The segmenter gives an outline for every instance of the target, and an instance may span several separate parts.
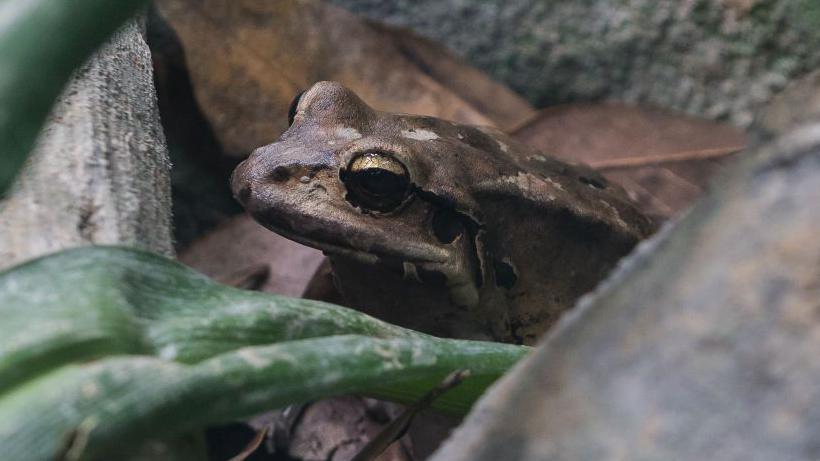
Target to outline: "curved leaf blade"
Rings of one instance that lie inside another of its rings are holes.
[[[57,458],[70,445],[72,453],[98,459],[114,449],[159,434],[166,437],[297,402],[347,393],[361,393],[408,403],[420,397],[454,369],[470,369],[472,377],[436,401],[434,407],[449,413],[464,414],[484,389],[531,349],[524,347],[485,342],[441,339],[390,325],[356,311],[331,304],[244,291],[218,284],[178,263],[144,251],[114,247],[86,247],[44,257],[0,273],[0,381],[0,447],[6,459],[44,460]]]

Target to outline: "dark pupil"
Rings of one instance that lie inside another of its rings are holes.
[[[406,179],[387,170],[376,168],[375,167],[356,173],[356,178],[363,191],[375,197],[386,197],[398,195],[402,195],[406,186]]]
[[[392,211],[402,204],[409,188],[409,178],[405,175],[399,175],[385,169],[377,168],[369,168],[354,173],[348,186],[349,192],[347,198],[356,205],[367,209],[385,212]]]

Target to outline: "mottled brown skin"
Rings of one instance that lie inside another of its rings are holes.
[[[532,343],[581,295],[592,289],[631,248],[654,228],[619,189],[589,169],[562,163],[520,144],[493,128],[463,125],[435,118],[375,111],[337,82],[319,82],[300,97],[292,125],[277,141],[254,151],[234,172],[232,183],[235,196],[261,224],[291,239],[321,249],[330,256],[339,288],[349,305],[387,321],[440,336]],[[354,159],[367,152],[376,152],[404,166],[410,183],[401,205],[379,212],[358,200],[350,182]]]

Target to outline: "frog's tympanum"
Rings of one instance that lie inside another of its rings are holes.
[[[235,196],[259,222],[281,235],[324,251],[330,257],[338,287],[348,305],[393,323],[440,336],[530,343],[546,330],[579,296],[593,288],[636,243],[651,232],[652,226],[619,189],[588,168],[561,163],[514,141],[494,128],[464,125],[430,117],[375,111],[341,84],[320,81],[296,99],[291,109],[291,126],[276,142],[255,150],[233,173],[232,184]]]

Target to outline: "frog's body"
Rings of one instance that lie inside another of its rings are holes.
[[[387,321],[441,336],[531,343],[584,293],[592,289],[623,255],[652,230],[652,224],[632,205],[622,191],[588,169],[561,163],[519,144],[495,129],[463,125],[430,117],[375,112],[350,91],[334,82],[320,82],[304,93],[295,107],[292,126],[274,143],[256,150],[233,174],[234,194],[258,221],[282,235],[324,251],[330,256],[340,291],[350,305]]]

